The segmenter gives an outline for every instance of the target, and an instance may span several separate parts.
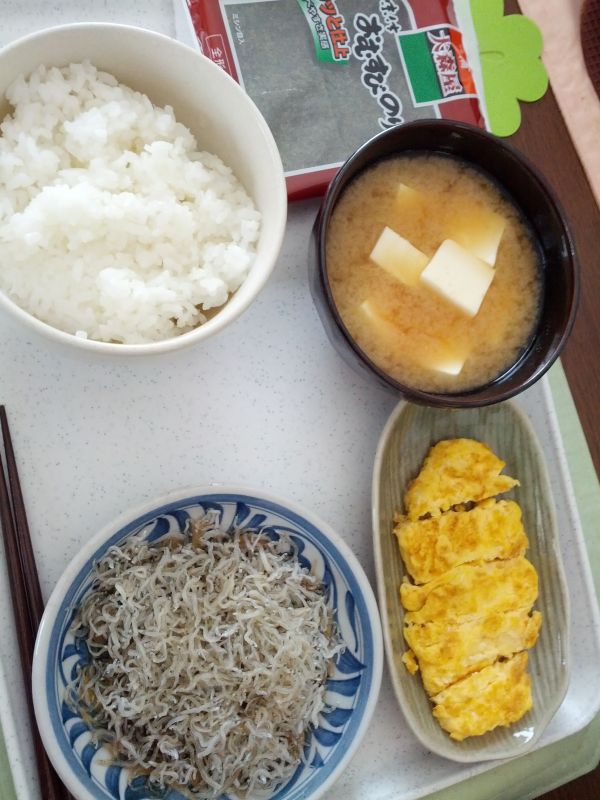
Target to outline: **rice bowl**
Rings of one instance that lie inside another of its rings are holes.
[[[207,310],[223,305],[249,273],[259,232],[260,214],[233,173],[216,155],[200,152],[194,135],[176,120],[172,108],[155,108],[148,97],[123,86],[112,76],[85,62],[61,68],[40,66],[29,76],[19,76],[5,93],[14,110],[0,125],[0,180],[4,190],[0,198],[0,288],[29,313],[68,333],[105,341],[141,344],[168,338],[205,323]]]
[[[92,351],[124,354],[162,352],[185,346],[217,332],[242,312],[266,282],[281,246],[286,216],[285,185],[279,155],[268,127],[251,101],[233,80],[208,60],[168,37],[120,25],[76,24],[39,32],[0,51],[0,94],[9,96],[0,106],[0,119],[16,114],[3,124],[0,206],[0,307],[45,337]],[[147,52],[153,51],[153,67],[148,71]],[[22,77],[34,73],[29,84]],[[79,100],[74,85],[83,90]]]

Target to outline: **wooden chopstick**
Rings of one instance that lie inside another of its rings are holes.
[[[0,520],[4,541],[15,622],[29,718],[34,744],[35,754],[42,797],[46,800],[73,800],[54,770],[43,747],[34,715],[31,684],[31,673],[36,633],[41,619],[44,607],[17,469],[5,408],[0,405],[0,424],[4,446],[6,466],[10,488],[10,497],[2,461],[0,457]]]
[[[31,540],[16,464],[5,408],[0,406],[0,424],[6,459],[14,523],[17,534],[17,548],[20,555],[22,571],[27,590],[27,599],[31,625],[35,637],[44,609],[44,605]]]

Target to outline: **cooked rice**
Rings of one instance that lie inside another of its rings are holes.
[[[148,97],[118,83],[116,79],[87,62],[59,69],[40,66],[28,77],[20,76],[5,93],[14,110],[0,125],[0,288],[19,306],[52,326],[77,335],[105,341],[141,344],[166,339],[191,329],[206,321],[206,311],[223,305],[244,280],[254,260],[261,216],[232,171],[216,156],[199,150],[193,134],[175,119],[172,109],[154,107]]]

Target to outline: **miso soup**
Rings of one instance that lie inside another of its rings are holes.
[[[361,174],[347,187],[332,214],[326,245],[327,272],[334,300],[341,318],[357,344],[376,365],[394,379],[406,385],[432,392],[457,392],[475,388],[497,377],[515,362],[533,334],[540,310],[542,283],[540,259],[532,235],[517,208],[491,179],[457,158],[434,155],[410,155],[386,159]],[[491,282],[476,313],[471,316],[460,307],[462,296],[472,292],[471,277],[455,291],[450,301],[426,284],[426,266],[447,239],[457,244],[483,264]],[[391,229],[417,258],[418,269],[425,269],[407,284],[370,257],[385,228]]]

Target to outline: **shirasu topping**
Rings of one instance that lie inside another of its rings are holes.
[[[316,724],[323,707],[328,663],[342,648],[321,581],[300,566],[294,546],[285,534],[275,541],[260,533],[227,534],[205,520],[193,522],[188,537],[155,546],[133,536],[120,547],[112,547],[95,566],[95,582],[72,623],[75,636],[86,641],[91,661],[81,669],[70,691],[73,702],[87,710],[99,741],[110,743],[122,761],[148,774],[150,780],[164,786],[183,787],[198,797],[213,798],[226,791],[235,797],[266,795],[291,775],[301,759],[305,731]]]

